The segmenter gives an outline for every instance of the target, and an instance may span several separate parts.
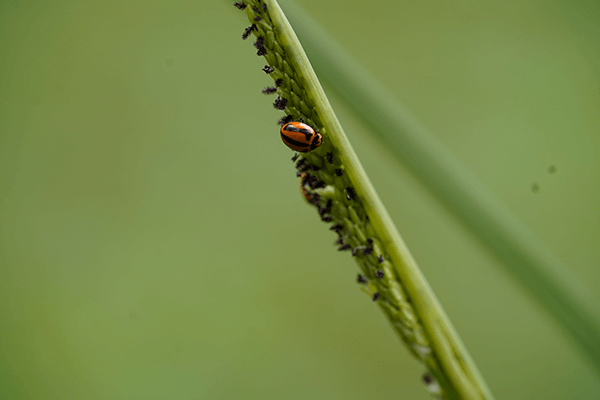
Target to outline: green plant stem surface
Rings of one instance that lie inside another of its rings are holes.
[[[246,1],[248,17],[254,25],[245,32],[252,33],[258,38],[254,45],[275,69],[270,73],[276,81],[277,90],[280,96],[275,102],[276,106],[295,118],[301,118],[320,129],[324,137],[324,144],[314,152],[303,155],[301,162],[307,162],[312,175],[322,180],[323,186],[313,188],[312,196],[320,193],[319,199],[314,202],[322,218],[330,211],[333,222],[341,225],[340,242],[352,248],[356,261],[371,281],[367,287],[377,290],[373,299],[381,306],[393,327],[415,356],[425,364],[441,388],[440,395],[448,399],[494,399],[477,368],[402,239],[366,174],[331,107],[327,98],[298,39],[278,4],[274,0]],[[332,174],[334,168],[342,173]],[[378,268],[377,274],[373,274],[374,268]],[[330,201],[322,200],[328,196]]]
[[[392,153],[409,164],[412,169],[448,207],[460,217],[504,261],[504,265],[523,286],[532,293],[570,335],[590,361],[600,370],[600,301],[525,225],[461,163],[451,155],[431,133],[412,117],[402,104],[355,59],[342,49],[319,24],[291,0],[281,0],[315,67],[323,79],[329,82],[340,95],[365,122]]]

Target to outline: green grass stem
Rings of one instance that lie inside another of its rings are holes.
[[[246,11],[251,24],[244,36],[252,34],[257,38],[254,45],[271,66],[264,71],[272,76],[277,85],[268,92],[277,92],[278,98],[273,105],[294,120],[303,120],[318,129],[323,135],[323,145],[312,152],[299,155],[298,170],[306,176],[306,189],[322,220],[334,224],[331,228],[339,234],[340,250],[350,250],[363,274],[359,280],[364,289],[381,308],[396,332],[414,356],[428,368],[426,387],[439,398],[452,399],[494,399],[477,368],[402,239],[366,174],[346,136],[329,102],[295,33],[275,0],[246,0]]]
[[[329,83],[373,132],[376,136],[395,157],[406,162],[425,184],[503,260],[503,264],[510,272],[547,310],[580,347],[582,353],[600,371],[600,301],[572,271],[561,261],[483,184],[460,162],[421,124],[414,118],[389,90],[379,82],[332,38],[315,20],[291,0],[281,0],[320,77]]]

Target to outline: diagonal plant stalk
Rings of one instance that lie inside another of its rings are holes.
[[[429,188],[454,212],[503,260],[503,264],[524,287],[532,293],[578,345],[581,352],[600,371],[600,299],[561,261],[482,183],[460,162],[454,158],[434,136],[413,117],[393,95],[350,55],[309,15],[292,0],[282,0],[295,28],[321,77],[333,87],[376,136],[396,158],[404,160]]]
[[[339,250],[350,250],[362,272],[357,280],[382,309],[394,329],[415,357],[427,366],[428,372],[423,378],[429,390],[440,399],[494,399],[477,368],[417,265],[380,200],[349,142],[292,28],[275,0],[246,0],[235,5],[245,10],[252,25],[244,31],[243,39],[252,34],[257,38],[254,45],[269,64],[263,70],[275,79],[275,87],[265,88],[264,93],[279,93],[273,106],[286,112],[286,116],[280,121],[301,120],[317,128],[323,136],[323,145],[312,152],[294,156],[296,166],[309,200],[317,209],[322,220],[332,224],[332,228],[339,236]]]

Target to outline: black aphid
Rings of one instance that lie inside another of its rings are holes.
[[[427,372],[423,374],[422,379],[424,383],[428,385],[432,383],[433,382],[433,378],[431,374],[428,372]]]
[[[264,42],[265,38],[262,36],[258,36],[256,42],[253,43],[253,44],[255,48],[260,49],[264,47]]]
[[[292,121],[293,117],[291,115],[287,115],[278,120],[278,124],[282,126]]]
[[[244,10],[247,6],[243,1],[236,1],[238,2],[234,2],[233,5],[240,10]]]
[[[346,196],[348,200],[353,200],[356,198],[356,194],[355,190],[351,187],[347,187],[346,189],[347,195],[348,196]]]
[[[273,87],[267,87],[263,89],[260,91],[264,94],[272,94],[277,92],[277,88]]]
[[[382,255],[379,255],[378,258],[379,263],[383,263],[384,261],[384,259]]]
[[[320,195],[318,193],[314,193],[311,195],[311,199],[310,201],[313,205],[318,206],[320,201]]]
[[[372,254],[373,250],[373,248],[371,247],[367,247],[363,249],[362,253],[363,255],[367,255]]]
[[[335,231],[339,233],[343,228],[343,226],[338,224],[332,226],[331,225],[330,230]]]
[[[358,274],[357,278],[357,282],[363,284],[364,284],[368,282],[366,278],[363,275],[359,274]]]
[[[274,108],[281,110],[285,110],[287,103],[288,100],[284,98],[280,97],[278,97],[273,104]]]
[[[242,35],[242,39],[244,40],[248,38],[253,30],[256,30],[256,25],[254,24],[250,25],[252,26],[247,27]]]
[[[379,291],[378,293],[377,291],[375,294],[374,292],[372,299],[373,301],[377,301],[379,299],[380,295]]]
[[[342,169],[336,169],[335,172],[337,176],[342,176],[343,174],[343,173]]]
[[[381,270],[377,270],[376,273],[376,277],[381,279],[382,278],[384,277],[384,272]]]
[[[266,73],[269,74],[273,72],[274,72],[274,68],[270,67],[272,66],[266,65],[261,69]]]
[[[330,152],[329,151],[326,155],[326,157],[327,161],[331,164],[333,164],[333,154]]]
[[[338,249],[338,251],[344,251],[352,249],[350,248],[352,247],[348,244],[347,244],[340,246]]]

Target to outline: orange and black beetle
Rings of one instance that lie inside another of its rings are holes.
[[[300,122],[289,122],[282,126],[280,132],[283,142],[290,148],[296,151],[305,153],[313,150],[320,146],[322,142],[322,135],[307,124]]]

